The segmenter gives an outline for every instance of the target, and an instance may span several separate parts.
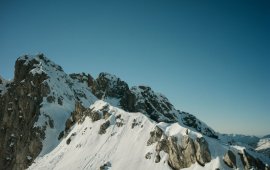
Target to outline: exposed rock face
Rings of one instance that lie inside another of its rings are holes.
[[[186,112],[180,112],[180,113],[182,116],[182,121],[186,126],[191,127],[193,128],[199,132],[201,132],[201,133],[210,137],[215,138],[217,139],[218,137],[217,133],[215,131],[204,125],[203,124],[200,120],[198,120],[195,116],[190,114]]]
[[[150,138],[147,142],[147,145],[150,145],[160,140],[163,134],[163,132],[160,128],[156,126],[154,131],[151,131],[150,134]]]
[[[156,142],[158,142],[156,146],[156,150],[157,154],[155,161],[155,162],[159,162],[160,160],[160,154],[159,156],[160,151],[164,151],[164,152],[168,153],[169,157],[168,159],[168,163],[171,168],[176,170],[189,167],[197,161],[200,165],[204,166],[206,162],[207,163],[211,161],[211,155],[208,147],[208,143],[206,141],[203,137],[199,138],[197,138],[194,140],[187,135],[181,137],[179,142],[176,136],[171,136],[167,137],[160,128],[156,127],[155,130],[150,133],[150,138],[147,143],[147,145],[150,145]]]
[[[65,132],[68,133],[71,127],[77,122],[82,121],[83,118],[85,114],[84,113],[87,109],[85,107],[84,108],[80,102],[76,102],[75,106],[75,110],[71,113],[71,115],[69,119],[67,119],[65,126]],[[62,138],[64,134],[60,134],[59,139],[61,139]]]
[[[101,134],[102,134],[106,133],[106,129],[110,126],[110,121],[107,121],[101,125],[98,133]]]
[[[128,86],[126,82],[123,81],[119,78],[113,75],[106,73],[100,73],[97,79],[93,82],[92,89],[93,94],[100,99],[106,100],[107,99],[114,98],[119,99],[120,103],[120,105],[124,110],[132,112],[132,111],[136,111],[134,109],[134,97],[135,97],[130,91]]]
[[[31,56],[26,55],[17,59],[15,66],[14,80],[10,81],[5,81],[1,80],[3,84],[0,84],[0,167],[6,169],[26,169],[39,154],[45,154],[58,143],[57,137],[59,136],[59,140],[65,133],[58,134],[64,129],[64,125],[59,123],[63,120],[65,122],[73,110],[76,101],[79,101],[89,106],[91,102],[95,101],[96,97],[91,92],[90,88],[84,83],[72,79],[65,73],[61,67],[48,59],[42,54],[37,54],[39,55]],[[43,140],[47,137],[50,138],[50,141]],[[42,147],[42,143],[47,146],[46,147]],[[51,133],[46,133],[48,129]]]
[[[236,157],[232,151],[230,150],[228,150],[228,151],[225,155],[223,159],[224,163],[230,167],[230,168],[234,168],[235,167],[236,169]]]
[[[207,141],[202,137],[200,138],[196,138],[196,140],[194,141],[196,152],[196,157],[197,161],[200,165],[204,166],[205,164],[206,163],[211,161],[211,155],[209,150]]]
[[[254,169],[262,170],[270,168],[266,166],[260,159],[256,158],[255,158],[249,154],[246,150],[243,150],[243,153],[239,153],[242,163],[243,164],[245,169],[248,170],[253,168]]]
[[[100,73],[97,79],[95,79],[91,88],[94,94],[100,99],[102,99],[114,105],[111,101],[111,99],[119,100],[119,104],[125,111],[132,112],[141,112],[149,116],[153,120],[157,122],[166,122],[168,123],[179,122],[179,117],[182,117],[182,121],[186,126],[191,127],[209,137],[218,138],[216,132],[205,125],[194,116],[188,113],[176,110],[166,97],[164,95],[154,92],[150,87],[146,86],[135,86],[129,89],[128,84],[117,77],[113,75],[106,73]]]
[[[149,117],[157,122],[162,122],[160,121],[169,122],[177,122],[177,117],[173,111],[173,107],[166,97],[160,94],[154,92],[150,87],[144,86],[136,86],[131,88],[131,92],[136,96],[135,101],[135,106],[134,104],[135,111],[144,113],[148,115],[149,115]]]
[[[21,59],[16,61],[15,68],[15,74],[14,81],[9,84],[10,87],[8,91],[0,97],[0,128],[1,126],[0,135],[0,167],[4,169],[25,169],[41,151],[42,147],[41,139],[45,138],[44,137],[44,133],[42,129],[33,126],[38,117],[39,116],[40,106],[43,97],[44,97],[48,94],[50,90],[47,84],[43,82],[48,76],[44,74],[38,74],[34,75],[28,72],[33,68],[33,64],[37,64],[33,60],[32,63],[25,64],[26,60]],[[41,54],[40,57],[44,57]]]
[[[106,163],[99,167],[101,168],[98,169],[103,170],[107,170],[111,167],[112,167],[111,163],[109,162]]]
[[[192,165],[196,160],[195,153],[195,149],[194,144],[192,139],[190,139],[187,135],[183,140],[183,141],[182,145],[179,145],[176,137],[170,136],[168,139],[167,143],[169,151],[168,154],[169,154],[169,158],[168,162],[170,166],[173,169],[179,169],[186,168]]]
[[[70,118],[68,119],[67,119],[66,123],[65,132],[63,132],[59,135],[59,139],[60,139],[69,132],[70,129],[75,123],[79,123],[83,122],[86,116],[89,116],[93,122],[94,122],[101,119],[106,119],[110,116],[109,109],[109,105],[103,105],[105,106],[101,109],[97,111],[93,111],[93,110],[89,108],[84,108],[86,107],[82,106],[80,102],[76,102],[75,109],[71,114]],[[106,133],[106,129],[110,126],[110,121],[108,120],[100,126],[100,129],[98,133],[102,135],[102,134]],[[119,118],[115,118],[118,119],[120,119],[121,115]],[[117,122],[120,123],[122,122]]]
[[[70,74],[69,76],[73,79],[75,79],[82,83],[87,83],[88,87],[91,87],[93,85],[94,81],[93,77],[89,74],[87,74],[83,72],[83,73],[78,74],[76,73]]]

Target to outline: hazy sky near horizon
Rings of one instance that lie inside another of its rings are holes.
[[[186,1],[166,0],[105,1],[82,1],[0,0],[0,75],[7,79],[13,79],[14,65],[16,58],[26,53],[33,54],[41,52],[56,63],[62,66],[67,73],[78,72],[86,72],[91,74],[95,77],[101,72],[105,71],[116,75],[126,81],[130,86],[143,84],[151,86],[154,90],[165,94],[177,109],[190,112],[219,132],[261,135],[270,134],[270,22],[270,1],[255,0]]]

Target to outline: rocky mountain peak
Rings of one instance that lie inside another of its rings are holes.
[[[17,82],[21,81],[27,77],[30,75],[28,74],[32,74],[33,76],[37,74],[42,75],[46,75],[49,70],[60,71],[58,72],[63,72],[63,71],[62,67],[56,64],[50,60],[43,54],[41,53],[42,54],[32,55],[24,55],[20,57],[16,60],[15,67],[14,81]]]
[[[177,116],[175,112],[175,110],[173,106],[165,96],[159,93],[154,92],[150,87],[146,86],[135,86],[130,89],[132,94],[135,96],[135,101],[134,106],[135,104],[136,111],[142,112],[147,114],[154,120],[158,122],[162,121],[169,122],[176,122],[177,120]]]
[[[101,73],[100,73],[96,80],[94,82],[92,88],[93,93],[100,99],[111,98],[116,98],[118,99],[123,97],[128,90],[129,92],[129,88],[127,83],[123,81],[119,78],[114,75],[107,73],[103,72]]]
[[[266,167],[265,163],[270,161],[252,150],[243,151],[244,147],[230,146],[224,143],[229,143],[222,139],[218,140],[218,134],[211,128],[191,114],[175,109],[172,103],[163,95],[156,92],[150,87],[141,85],[129,88],[127,83],[114,75],[102,72],[95,80],[90,74],[80,73],[66,74],[61,67],[50,60],[42,54],[32,56],[26,55],[16,59],[14,80],[7,81],[0,77],[0,167],[4,169],[25,169],[35,160],[39,161],[31,169],[49,169],[66,167],[92,169],[113,167],[118,170],[130,165],[130,161],[119,162],[120,158],[133,158],[142,162],[139,169],[152,169],[156,167],[160,169],[175,169],[193,167],[204,167],[209,169],[228,166],[233,168]],[[73,157],[74,152],[79,155],[83,153],[83,157],[79,157],[69,164],[66,158]],[[138,169],[136,162],[132,162],[133,169]],[[75,164],[79,160],[85,160],[80,164]],[[91,152],[81,152],[87,149]],[[220,161],[224,155],[224,162]],[[117,158],[112,161],[112,157]]]
[[[7,169],[11,169],[15,167],[18,169],[24,169],[39,155],[44,155],[53,149],[59,142],[57,138],[59,134],[65,127],[64,123],[69,117],[75,106],[75,102],[80,102],[87,107],[97,99],[91,92],[91,89],[85,84],[73,79],[63,71],[61,67],[47,58],[42,54],[32,56],[28,55],[21,56],[17,59],[15,65],[15,69],[14,80],[9,82],[2,80],[2,84],[0,86],[1,93],[0,100],[0,158],[0,167]]]
[[[186,112],[182,112],[178,110],[176,110],[167,97],[161,94],[154,91],[151,87],[143,85],[135,86],[129,88],[127,83],[116,76],[108,73],[100,73],[98,77],[94,81],[93,85],[91,87],[93,94],[99,98],[109,103],[114,106],[119,107],[126,111],[131,112],[140,112],[146,115],[151,119],[157,122],[166,122],[171,123],[178,122],[182,123],[186,126],[193,128],[199,132],[211,137],[217,138],[218,136],[215,131],[199,120],[194,116]]]

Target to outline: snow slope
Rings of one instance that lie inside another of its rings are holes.
[[[68,136],[62,140],[60,144],[52,151],[46,155],[37,158],[29,168],[29,170],[66,169],[98,169],[105,164],[107,169],[114,170],[125,169],[134,170],[157,169],[171,169],[168,165],[167,161],[168,157],[167,153],[161,151],[161,160],[159,163],[155,163],[155,149],[156,143],[147,146],[147,142],[150,137],[150,133],[157,125],[167,136],[175,136],[180,139],[186,134],[187,129],[178,123],[163,123],[165,122],[156,123],[141,113],[132,113],[126,112],[118,108],[111,106],[107,103],[101,100],[99,100],[89,107],[94,111],[99,111],[106,106],[110,115],[107,120],[103,119],[94,122],[87,116],[82,123],[76,123],[72,128]],[[203,167],[197,163],[184,170],[195,170],[202,169],[206,170],[218,168],[224,170],[229,169],[222,160],[224,155],[227,151],[229,149],[233,151],[237,158],[237,165],[238,169],[243,169],[243,166],[237,153],[245,148],[244,147],[222,144],[219,140],[202,135],[202,134],[192,130],[187,130],[189,131],[188,135],[192,138],[200,137],[203,136],[206,140],[208,142],[212,160]],[[106,134],[99,134],[100,126],[107,121],[110,121],[110,125],[106,130]],[[150,152],[150,158],[146,160],[146,154]],[[119,122],[123,122],[123,126],[118,126]],[[138,123],[134,126],[134,122]]]

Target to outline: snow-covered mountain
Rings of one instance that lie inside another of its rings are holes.
[[[266,156],[270,158],[270,135],[267,135],[260,138],[261,137],[253,136],[243,135],[237,134],[239,135],[233,134],[220,134],[219,137],[219,139],[223,142],[235,145],[240,145],[250,149],[251,150],[255,150],[258,152],[262,153]]]
[[[52,62],[42,54],[32,56],[26,55],[16,59],[14,80],[7,81],[0,77],[0,168],[6,169],[54,169],[191,169],[269,169],[270,158],[258,152],[262,148],[268,147],[268,138],[258,140],[254,138],[235,137],[227,135],[221,135],[191,114],[176,109],[164,95],[154,92],[150,87],[144,86],[129,87],[127,83],[116,76],[106,73],[101,73],[95,80],[91,75],[83,73],[67,75],[60,66]],[[259,149],[253,149],[246,139],[257,141]]]
[[[255,147],[256,151],[257,151],[264,154],[270,158],[270,135],[267,135],[261,138],[260,139],[257,144],[256,149]]]

